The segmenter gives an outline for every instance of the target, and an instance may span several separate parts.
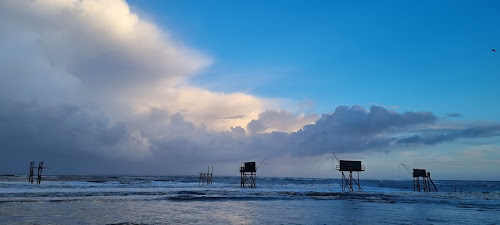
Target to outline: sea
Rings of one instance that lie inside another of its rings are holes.
[[[240,188],[240,177],[214,177],[212,186],[199,184],[199,177],[195,176],[44,176],[40,185],[28,183],[28,176],[0,176],[0,224],[500,224],[500,181],[475,181],[433,180],[439,192],[414,192],[412,180],[360,180],[362,192],[356,187],[354,192],[342,191],[341,179],[264,177],[257,177],[256,188]]]

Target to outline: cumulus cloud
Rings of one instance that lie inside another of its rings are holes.
[[[317,119],[317,115],[304,115],[306,114],[295,115],[287,111],[281,110],[267,110],[259,114],[257,119],[252,120],[247,126],[247,130],[252,133],[259,133],[276,131],[280,131],[289,132],[296,131],[300,129],[305,125],[312,123]]]
[[[248,135],[242,127],[232,127],[226,131],[220,132],[210,132],[203,127],[199,127],[187,121],[179,114],[171,115],[171,123],[163,125],[163,130],[156,130],[147,134],[155,153],[162,154],[166,158],[190,158],[190,160],[227,161],[243,160],[247,158],[260,158],[277,157],[286,155],[305,156],[321,155],[333,151],[340,153],[349,153],[367,151],[387,151],[406,144],[404,134],[419,133],[426,136],[430,132],[441,132],[430,128],[437,122],[437,117],[429,112],[408,112],[398,113],[379,106],[372,106],[368,111],[360,106],[339,106],[333,113],[325,114],[315,122],[307,125],[295,132],[274,131],[270,132],[257,132],[268,126],[256,123],[267,116],[270,111],[261,114],[259,118],[248,123],[248,130],[253,129]],[[272,111],[273,114],[282,115],[278,112]],[[292,115],[288,113],[280,112],[286,115]],[[176,149],[170,152],[166,149]]]
[[[3,113],[1,142],[3,149],[14,149],[13,159],[20,154],[31,155],[33,148],[41,143],[48,147],[38,148],[50,155],[87,153],[105,157],[116,157],[132,159],[147,158],[158,149],[158,139],[167,136],[174,139],[194,131],[206,133],[210,130],[223,131],[231,127],[244,126],[274,102],[243,93],[216,93],[186,84],[186,78],[195,75],[212,63],[210,58],[172,39],[168,33],[161,30],[152,23],[131,12],[126,2],[122,0],[83,0],[51,1],[7,0],[0,2],[0,101]],[[159,135],[165,126],[175,127],[175,131]],[[13,130],[17,134],[14,139],[8,130]],[[235,133],[241,134],[241,129],[233,128]],[[25,141],[24,145],[14,145]]]
[[[2,2],[1,15],[3,29],[9,30],[5,34],[15,47],[20,35],[23,41],[22,46],[24,52],[35,53],[39,59],[55,70],[63,72],[76,77],[84,84],[95,88],[108,89],[109,87],[148,84],[163,79],[175,80],[175,78],[192,74],[208,64],[209,60],[197,53],[171,40],[168,35],[162,32],[154,25],[141,19],[130,11],[128,6],[124,1],[118,0],[99,1],[95,0],[47,1],[18,1],[8,0]],[[16,47],[9,50],[16,51]]]
[[[128,100],[134,107],[134,111],[138,114],[148,114],[151,109],[158,108],[167,110],[171,113],[181,113],[185,118],[199,126],[203,123],[210,130],[218,131],[227,130],[229,127],[240,126],[244,127],[263,110],[276,104],[269,100],[242,93],[217,93],[191,86],[183,86],[169,88],[159,87],[158,89],[150,88],[151,92],[142,93],[142,94],[130,97]]]
[[[2,51],[0,72],[3,79],[7,81],[0,84],[0,95],[28,101],[34,99],[52,102],[75,102],[95,105],[114,119],[129,120],[138,113],[146,111],[153,107],[166,109],[171,113],[182,112],[186,117],[197,124],[205,123],[210,129],[219,130],[226,129],[230,126],[244,126],[260,112],[274,103],[243,93],[215,93],[186,84],[186,78],[194,75],[212,63],[211,59],[173,39],[154,25],[131,12],[126,2],[119,0],[26,1],[8,1],[0,2],[0,25],[2,42],[0,44]],[[239,119],[222,119],[233,115],[244,115]]]
[[[401,132],[413,132],[421,126],[434,123],[437,119],[432,113],[424,112],[413,112],[397,113],[378,106],[371,107],[369,111],[359,106],[348,107],[340,106],[332,113],[324,115],[314,123],[307,125],[295,132],[274,131],[270,132],[257,132],[247,135],[242,127],[232,127],[226,131],[220,132],[211,132],[188,121],[180,114],[175,114],[170,117],[171,122],[162,126],[160,130],[155,129],[149,132],[143,132],[149,139],[155,152],[163,154],[177,154],[176,157],[186,158],[195,156],[208,160],[232,160],[243,159],[247,157],[254,158],[271,157],[283,155],[319,155],[333,151],[340,152],[355,152],[373,150],[388,149],[396,143]],[[256,120],[249,122],[247,127],[255,126]],[[174,149],[174,151],[165,151],[168,149]],[[167,157],[175,157],[171,155]]]
[[[433,124],[436,120],[436,116],[428,112],[409,112],[399,113],[391,111],[379,106],[372,106],[369,111],[360,106],[339,106],[333,113],[324,115],[314,124],[304,126],[303,129],[291,134],[297,148],[297,154],[319,154],[332,151],[340,152],[357,151],[386,148],[391,145],[396,138],[395,134],[407,132],[414,130],[420,125]]]

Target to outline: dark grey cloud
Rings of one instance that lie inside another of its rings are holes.
[[[56,105],[52,106],[42,105],[35,102],[25,103],[2,102],[2,109],[0,112],[0,123],[3,129],[0,130],[1,144],[12,143],[11,148],[16,148],[16,146],[36,146],[35,149],[52,149],[55,151],[68,151],[71,149],[100,152],[105,147],[114,145],[122,140],[126,137],[127,131],[125,124],[121,123],[112,123],[105,116],[91,112],[74,105]]]
[[[262,120],[252,120],[247,126],[247,130],[252,133],[257,133],[262,132],[271,127],[271,126],[266,125]]]
[[[95,172],[114,171],[113,164],[107,162],[128,151],[127,148],[134,146],[128,144],[130,140],[130,135],[126,125],[120,122],[112,122],[105,116],[74,105],[46,105],[35,102],[23,103],[8,101],[0,101],[2,108],[0,112],[0,147],[2,155],[0,159],[1,167],[4,171],[9,170],[20,172],[26,165],[26,161],[36,160],[44,160],[53,168],[53,172],[64,173]],[[100,171],[92,171],[96,168],[100,168]]]
[[[286,155],[305,156],[319,155],[330,152],[390,151],[395,147],[403,145],[424,145],[435,144],[467,138],[475,138],[500,136],[500,126],[486,126],[457,130],[437,130],[430,127],[436,123],[436,117],[430,112],[410,112],[398,113],[375,105],[368,110],[358,106],[349,107],[340,106],[333,113],[325,114],[313,124],[306,125],[297,132],[276,132],[247,134],[243,127],[234,127],[222,132],[209,131],[203,126],[197,126],[183,117],[181,113],[171,114],[162,110],[151,110],[149,117],[140,122],[140,130],[133,130],[124,121],[112,121],[103,114],[74,105],[63,104],[57,105],[46,105],[35,102],[23,103],[1,100],[3,109],[0,113],[0,147],[5,156],[0,159],[0,168],[18,168],[14,172],[24,171],[29,160],[44,160],[59,173],[139,173],[145,174],[172,173],[196,173],[196,165],[238,163],[242,161],[278,157]],[[404,138],[405,133],[415,133]]]
[[[341,106],[336,109],[334,113],[324,115],[314,124],[304,126],[303,129],[291,134],[293,142],[297,149],[295,150],[296,154],[302,155],[319,154],[332,151],[341,152],[350,152],[381,149],[388,148],[396,138],[395,134],[402,132],[408,132],[420,125],[434,124],[437,118],[432,113],[426,112],[409,112],[399,113],[391,111],[379,106],[372,106],[369,111],[360,106]]]
[[[423,134],[418,135],[414,135],[407,137],[399,139],[396,143],[403,144],[417,144],[434,145],[439,144],[445,142],[449,142],[461,139],[482,138],[500,136],[500,125],[483,126],[484,125],[475,127],[465,128],[454,130],[437,130],[429,131]]]
[[[243,160],[247,158],[280,156],[289,154],[301,156],[310,155],[319,155],[333,151],[340,152],[355,152],[371,150],[389,150],[397,140],[397,136],[402,132],[414,131],[417,127],[435,123],[436,117],[430,112],[413,112],[397,113],[378,106],[371,107],[369,111],[359,106],[348,107],[340,106],[332,113],[324,115],[313,124],[307,125],[296,132],[276,132],[265,133],[259,132],[265,127],[260,119],[251,121],[246,128],[253,130],[249,135],[245,135],[245,130],[240,127],[235,127],[225,132],[209,132],[184,120],[180,114],[171,115],[172,122],[162,130],[158,132],[158,138],[149,138],[155,153],[161,154],[165,157],[175,157],[190,160],[204,159],[209,160]],[[268,112],[261,113],[261,118],[270,118],[266,115],[280,115],[280,113]]]

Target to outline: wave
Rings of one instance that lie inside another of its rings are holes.
[[[262,178],[257,180],[257,189],[239,189],[239,177],[218,177],[214,179],[213,185],[198,185],[198,177],[192,176],[182,177],[178,176],[172,177],[153,176],[149,177],[119,176],[49,176],[39,185],[27,183],[26,176],[7,177],[0,177],[0,203],[13,202],[48,202],[83,201],[174,201],[179,202],[202,201],[276,201],[299,200],[326,201],[358,201],[391,204],[397,203],[408,204],[444,204],[453,205],[459,208],[473,208],[479,210],[500,210],[500,182],[477,181],[440,181],[436,182],[441,192],[413,192],[413,187],[411,181],[395,181],[361,180],[364,192],[341,192],[341,181],[333,179],[297,178]],[[465,192],[454,192],[457,188]]]
[[[186,190],[179,189],[171,190],[167,189],[157,190],[152,189],[144,190],[138,189],[128,190],[124,189],[112,191],[80,192],[53,192],[31,193],[15,193],[7,195],[0,195],[0,204],[11,202],[51,202],[56,203],[60,202],[83,201],[160,201],[193,202],[240,201],[277,201],[300,200],[325,201],[357,201],[390,204],[419,204],[452,205],[458,208],[470,208],[478,210],[493,211],[500,211],[500,192],[478,193],[438,193],[408,192],[388,193],[366,192],[333,192],[311,191],[279,191],[256,189],[235,189],[222,190],[216,189],[208,189]]]

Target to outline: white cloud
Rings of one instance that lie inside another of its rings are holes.
[[[62,102],[92,105],[103,111],[113,120],[134,120],[137,113],[146,112],[153,108],[160,108],[171,114],[182,112],[185,117],[199,125],[203,124],[212,130],[224,130],[234,126],[244,126],[260,112],[275,104],[273,100],[267,100],[243,93],[217,93],[185,84],[185,79],[196,74],[212,63],[211,59],[171,39],[168,33],[162,31],[152,23],[131,12],[126,2],[119,0],[74,0],[70,1],[2,1],[0,9],[0,25],[2,41],[0,59],[5,59],[0,70],[2,78],[7,81],[0,84],[2,97],[17,98],[26,101],[36,100],[54,103]],[[239,119],[227,119],[236,115],[241,115]]]
[[[245,127],[253,118],[257,118],[259,113],[269,107],[276,105],[273,101],[260,98],[244,93],[218,93],[191,86],[182,86],[172,88],[152,87],[150,93],[145,93],[141,95],[132,96],[129,100],[135,107],[135,112],[139,114],[149,113],[151,109],[159,108],[168,110],[171,113],[181,113],[188,120],[193,122],[199,126],[203,124],[211,130],[218,131],[226,130],[230,127],[239,126]]]
[[[267,133],[275,131],[290,132],[294,132],[302,128],[306,125],[313,123],[317,120],[317,115],[307,115],[303,114],[295,115],[287,111],[281,110],[267,110],[261,113],[260,112],[258,119],[253,120],[248,123],[247,128],[249,132],[254,133]]]

